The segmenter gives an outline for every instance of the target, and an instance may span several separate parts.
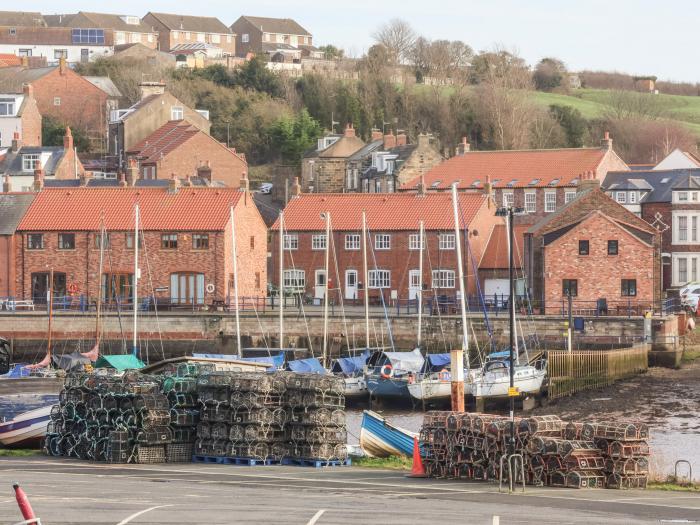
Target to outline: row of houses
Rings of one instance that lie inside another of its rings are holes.
[[[82,11],[69,14],[44,15],[38,12],[0,11],[0,54],[8,54],[27,59],[43,58],[47,63],[56,62],[62,58],[71,63],[91,61],[99,57],[107,57],[136,45],[177,56],[198,54],[210,58],[233,56],[244,57],[250,53],[264,55],[277,62],[298,61],[302,57],[323,58],[323,53],[314,47],[312,34],[292,19],[240,16],[230,27],[215,17],[211,17],[149,12],[143,17]]]
[[[239,188],[201,187],[175,178],[155,186],[142,179],[131,187],[124,180],[110,186],[74,186],[65,181],[43,181],[38,171],[33,192],[0,194],[3,229],[0,294],[39,302],[45,297],[49,272],[53,270],[56,295],[94,299],[99,293],[106,302],[130,303],[133,283],[134,205],[139,203],[144,240],[142,280],[148,272],[144,296],[155,295],[159,302],[179,306],[230,305],[233,261],[230,209],[234,207],[240,296],[261,299],[272,289],[318,301],[327,296],[334,301],[363,301],[366,294],[372,304],[399,305],[422,294],[423,300],[454,304],[460,286],[451,194],[424,191],[387,194],[302,194],[298,184],[285,210],[282,230],[278,219],[268,231],[244,180]],[[607,308],[649,310],[659,295],[659,232],[601,191],[595,178],[581,180],[576,197],[556,212],[528,227],[518,225],[515,249],[518,282],[517,295],[543,313],[560,313],[570,295],[578,309],[597,309],[602,299]],[[491,189],[459,193],[460,245],[464,251],[463,270],[467,295],[496,305],[508,300],[508,258],[506,229]],[[101,245],[108,251],[101,276],[97,268]],[[281,234],[283,250],[282,283],[278,250]],[[362,236],[362,213],[367,219],[367,238]],[[325,237],[326,217],[330,218],[331,237]],[[425,232],[422,247],[419,234],[421,221]],[[110,239],[103,241],[100,232],[104,227]],[[326,270],[326,249],[331,263]]]

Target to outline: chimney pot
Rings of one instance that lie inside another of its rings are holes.
[[[70,127],[66,127],[66,130],[63,139],[63,144],[64,150],[73,150],[74,145],[73,140],[72,133],[70,129]]]
[[[407,144],[407,136],[405,133],[401,133],[396,136],[396,145],[399,146],[403,146]]]
[[[6,174],[4,178],[3,187],[3,191],[4,193],[8,193],[12,192],[12,187],[11,180],[10,176]]]
[[[23,86],[23,94],[28,97],[33,97],[33,87],[30,83],[25,83]]]
[[[11,144],[11,150],[14,154],[15,153],[21,148],[22,144],[19,133],[15,131],[13,135],[13,138]]]
[[[378,140],[382,140],[383,136],[383,135],[382,131],[376,128],[373,128],[371,132],[371,141],[373,142]]]
[[[41,191],[44,187],[44,172],[41,163],[38,164],[34,171],[34,181],[33,185],[35,191]]]
[[[613,139],[610,136],[609,132],[605,130],[604,137],[601,142],[601,148],[608,151],[612,150]]]
[[[397,144],[396,137],[393,133],[388,133],[390,134],[384,135],[384,149],[387,150],[394,148]]]
[[[122,187],[127,187],[126,176],[124,172],[120,172],[119,175],[119,186]]]
[[[352,123],[348,123],[345,129],[344,134],[345,137],[355,137],[355,130],[353,127]]]
[[[295,177],[294,180],[293,184],[291,189],[292,197],[298,197],[301,193],[301,187],[299,181],[299,177]]]
[[[59,71],[60,75],[65,75],[67,66],[65,57],[61,57],[59,60]]]
[[[172,173],[168,188],[169,193],[177,193],[178,190],[180,185],[180,182],[176,174]]]

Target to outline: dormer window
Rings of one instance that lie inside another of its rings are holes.
[[[14,115],[14,107],[15,99],[0,99],[0,116],[9,116]]]
[[[171,108],[171,120],[183,120],[184,116],[184,111],[183,107],[174,106],[172,107]]]
[[[22,154],[22,170],[25,172],[32,172],[39,167],[40,161],[40,154]]]
[[[441,180],[436,180],[431,184],[431,188],[436,188],[441,184]]]
[[[678,201],[680,202],[684,202],[688,201],[688,192],[682,191],[684,192],[678,192]]]

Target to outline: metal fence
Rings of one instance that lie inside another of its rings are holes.
[[[567,396],[585,390],[608,386],[619,380],[634,376],[644,372],[648,369],[648,345],[640,345],[628,349],[606,350],[574,350],[570,352],[563,350],[551,350],[547,352],[549,385],[548,386],[548,397],[552,399]]]

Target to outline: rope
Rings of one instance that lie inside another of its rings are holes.
[[[152,274],[149,260],[148,255],[147,243],[143,241],[144,252],[144,256],[146,263],[151,294],[153,298],[154,304],[154,310],[160,345],[163,360],[165,359],[164,348],[162,337],[162,333],[159,320],[157,301],[155,295],[155,290],[153,284]],[[147,360],[148,358],[148,344],[146,344],[147,348]],[[141,223],[140,226],[140,231],[143,231]]]
[[[390,340],[392,351],[395,351],[395,347],[393,335],[384,298],[383,288],[379,288],[380,292],[380,296],[384,315],[387,326],[388,333]],[[375,271],[379,271],[376,260],[376,255],[374,245],[371,241],[371,230],[367,226],[367,234],[370,238],[370,247]],[[366,287],[369,291],[369,281]]]

